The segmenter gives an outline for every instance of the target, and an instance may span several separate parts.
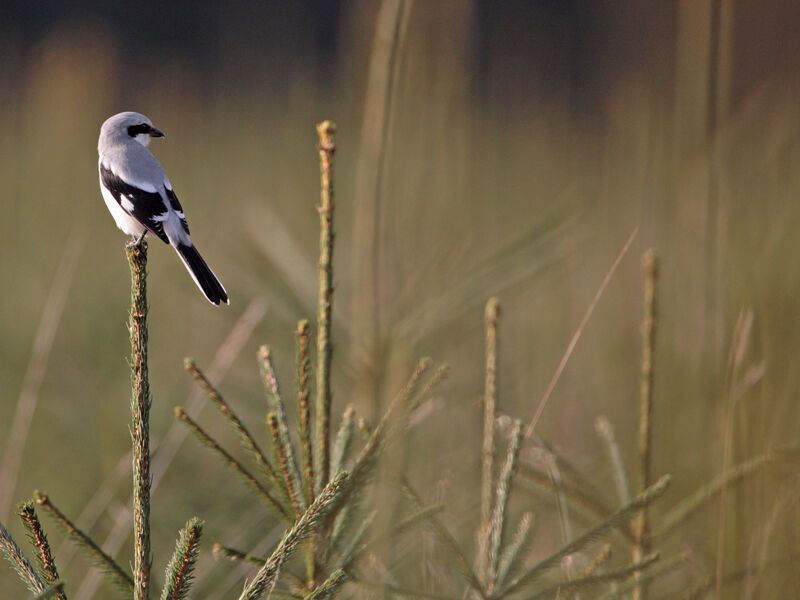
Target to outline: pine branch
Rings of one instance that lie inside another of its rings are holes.
[[[584,547],[621,523],[630,520],[641,508],[650,504],[665,492],[670,482],[670,475],[665,475],[658,481],[636,497],[629,503],[620,508],[608,518],[535,565],[511,581],[497,596],[506,596],[516,591],[521,587],[531,583],[548,569],[558,564],[564,557],[579,551]]]
[[[306,506],[302,491],[301,477],[294,455],[294,451],[291,442],[285,406],[279,388],[278,382],[275,373],[270,350],[268,346],[261,346],[258,353],[262,376],[268,395],[272,397],[271,409],[276,417],[275,422],[280,448],[273,443],[276,451],[283,455],[283,462],[280,466],[283,473],[287,491],[297,516],[305,510]]]
[[[238,416],[192,359],[186,358],[184,362],[184,367],[206,391],[209,397],[227,419],[238,435],[243,446],[253,457],[273,484],[280,488],[280,484],[278,476],[252,435]]]
[[[309,386],[310,368],[309,347],[309,323],[307,319],[303,319],[298,322],[296,334],[297,403],[300,441],[304,483],[303,490],[307,506],[313,501],[314,492],[313,452],[311,438],[310,409],[309,400],[310,395]]]
[[[199,540],[202,534],[203,522],[196,517],[192,517],[180,532],[174,553],[166,569],[165,583],[160,600],[185,600],[188,596],[188,591],[193,579],[194,568],[199,552]]]
[[[622,568],[610,570],[601,573],[584,576],[543,589],[527,597],[527,600],[533,600],[547,596],[557,598],[562,593],[568,591],[576,591],[603,583],[615,581],[619,581],[633,574],[639,573],[657,561],[659,557],[658,553],[651,553],[639,561],[634,562]]]
[[[499,477],[495,494],[495,505],[489,528],[490,535],[489,540],[487,590],[491,591],[494,587],[497,575],[500,547],[505,521],[505,515],[513,477],[515,473],[522,435],[522,422],[517,419],[510,437],[506,459]]]
[[[482,597],[484,596],[483,587],[478,577],[474,571],[469,561],[461,550],[456,541],[439,519],[432,515],[430,522],[433,530],[442,544],[449,548],[455,556],[465,578],[472,589]],[[420,498],[407,480],[403,479],[402,486],[403,491],[411,500],[418,512],[424,508]]]
[[[233,548],[217,542],[212,546],[212,552],[215,558],[227,558],[227,559],[240,561],[260,567],[267,561],[267,558],[250,554]]]
[[[344,491],[350,477],[347,472],[343,472],[328,484],[302,516],[284,536],[275,550],[256,575],[254,579],[245,586],[238,600],[256,600],[262,597],[265,592],[277,579],[281,566],[299,543],[319,526],[322,521],[339,502],[343,499]]]
[[[532,513],[528,512],[523,515],[512,539],[509,544],[507,544],[502,553],[499,560],[495,582],[495,587],[502,587],[505,583],[507,577],[517,566],[521,558],[523,549],[526,547],[534,521],[534,517]]]
[[[295,481],[292,475],[291,462],[291,444],[281,434],[281,430],[278,418],[274,412],[270,412],[267,416],[266,421],[270,433],[274,451],[278,461],[279,469],[283,477],[283,481],[284,485],[288,491],[289,500],[292,507],[295,518],[299,518],[304,509],[301,497],[302,491],[297,487],[300,481]]]
[[[326,600],[333,597],[339,589],[346,581],[348,577],[345,571],[341,569],[337,569],[321,584],[310,594],[304,600]]]
[[[35,594],[41,594],[46,588],[30,562],[24,555],[21,550],[3,524],[0,521],[0,548],[13,568],[31,592]]]
[[[216,453],[225,463],[231,469],[241,477],[248,486],[271,508],[280,516],[288,521],[292,520],[289,513],[284,506],[245,469],[238,460],[237,460],[225,450],[206,432],[180,407],[175,407],[175,417],[185,423],[201,442]]]
[[[37,491],[34,494],[36,503],[48,510],[65,530],[69,538],[87,551],[94,564],[104,572],[112,583],[125,593],[131,593],[134,589],[134,580],[114,559],[103,551],[89,536],[79,529],[51,502],[48,496]]]
[[[20,505],[18,509],[18,513],[24,526],[28,532],[29,541],[38,550],[37,557],[43,577],[46,583],[52,586],[59,582],[60,578],[54,561],[49,543],[34,508],[32,500]],[[60,600],[67,600],[63,592],[57,595]]]

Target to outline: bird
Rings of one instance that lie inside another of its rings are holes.
[[[229,304],[228,294],[218,278],[203,259],[193,244],[184,211],[162,166],[147,148],[152,138],[166,137],[164,133],[155,127],[147,116],[136,112],[126,111],[111,116],[102,124],[98,141],[98,161],[100,190],[106,204],[119,229],[131,236],[128,247],[139,246],[147,235],[153,235],[174,248],[197,285],[209,302],[216,305]]]

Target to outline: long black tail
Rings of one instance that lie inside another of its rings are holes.
[[[179,244],[175,248],[193,279],[209,301],[217,306],[222,302],[229,304],[228,296],[225,289],[219,280],[203,259],[195,247]]]

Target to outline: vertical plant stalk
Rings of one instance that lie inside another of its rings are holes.
[[[272,397],[271,411],[274,416],[273,420],[268,419],[268,425],[275,428],[277,436],[277,443],[273,438],[273,444],[279,463],[279,468],[283,475],[287,493],[294,510],[296,517],[300,516],[307,506],[302,495],[302,489],[301,476],[295,459],[290,437],[287,415],[272,361],[270,350],[268,346],[260,346],[259,351],[259,360],[261,367],[261,371],[267,391]]]
[[[310,410],[309,399],[310,395],[309,386],[310,367],[309,352],[309,323],[307,319],[303,319],[298,322],[296,333],[296,391],[302,470],[302,491],[305,501],[305,505],[309,506],[314,500],[314,484],[313,453],[311,437]],[[311,533],[305,549],[305,560],[307,581],[313,585],[316,576],[315,561],[315,534]]]
[[[496,376],[497,364],[497,330],[499,315],[499,301],[497,297],[493,297],[486,303],[485,314],[486,337],[485,393],[483,402],[484,416],[482,455],[481,507],[481,517],[480,528],[478,532],[479,539],[478,550],[478,571],[484,582],[489,585],[489,534],[491,526],[494,486],[493,479],[495,415],[496,411],[497,380]]]
[[[317,336],[316,406],[315,491],[318,495],[329,480],[329,440],[331,398],[330,375],[332,348],[330,337],[333,285],[333,272],[332,265],[334,238],[333,223],[334,200],[332,170],[335,147],[334,135],[336,126],[330,121],[326,120],[318,124],[321,188],[320,204],[318,208],[320,224],[319,291]]]
[[[303,477],[303,488],[306,504],[310,505],[314,498],[313,459],[312,451],[310,417],[309,390],[310,365],[309,358],[309,323],[307,319],[302,319],[299,323],[296,331],[297,393],[297,403]]]
[[[497,576],[501,542],[506,519],[506,514],[512,482],[516,469],[517,460],[519,455],[523,423],[517,419],[510,435],[506,460],[499,475],[495,497],[495,504],[490,526],[489,547],[488,558],[489,562],[487,591],[491,593],[494,589],[497,580]]]
[[[147,327],[146,272],[147,256],[147,244],[143,240],[140,245],[125,248],[131,272],[131,308],[129,324],[131,347],[131,397],[133,456],[133,496],[134,518],[134,600],[148,600],[151,562],[150,551],[150,487],[149,414],[151,403],[147,357],[148,332]]]
[[[652,416],[653,404],[654,353],[657,318],[656,289],[658,270],[657,258],[653,249],[649,249],[642,258],[645,277],[644,292],[645,315],[643,325],[643,350],[640,393],[640,422],[638,444],[640,461],[639,470],[639,492],[648,488],[652,480],[651,463]],[[634,542],[632,552],[633,563],[641,561],[650,550],[650,529],[646,505],[639,512],[634,523]],[[641,600],[646,597],[646,581],[642,579],[641,573],[637,572],[634,576],[637,582],[631,596],[632,600]]]

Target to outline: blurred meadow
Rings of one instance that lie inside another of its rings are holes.
[[[259,344],[271,345],[283,389],[293,390],[295,323],[316,315],[319,179],[315,124],[324,119],[336,121],[333,402],[334,428],[346,405],[373,424],[423,355],[451,367],[422,421],[391,446],[391,453],[429,504],[445,504],[441,518],[462,547],[472,548],[479,505],[484,373],[484,304],[499,296],[498,412],[530,422],[585,312],[629,236],[639,231],[590,316],[535,430],[584,474],[610,507],[618,503],[612,466],[595,421],[610,419],[628,472],[636,474],[644,284],[641,257],[651,247],[660,259],[652,446],[652,473],[673,475],[670,489],[649,509],[654,524],[689,495],[741,462],[762,456],[760,466],[732,482],[657,544],[663,561],[680,556],[679,564],[653,583],[649,597],[800,598],[800,427],[800,309],[800,4],[775,0],[680,0],[673,2],[322,0],[313,2],[123,4],[5,2],[0,11],[0,354],[0,520],[23,539],[13,508],[41,488],[72,518],[96,511],[90,531],[102,543],[123,518],[130,495],[128,276],[123,243],[98,191],[96,141],[103,120],[122,109],[143,112],[167,135],[149,147],[164,166],[188,215],[194,241],[230,293],[231,307],[214,308],[206,302],[170,248],[151,240],[148,278],[154,465],[162,443],[175,453],[152,496],[154,579],[159,582],[178,529],[195,513],[207,523],[193,598],[231,598],[254,569],[211,558],[211,539],[267,555],[284,531],[216,459],[192,440],[181,443],[172,407],[200,402],[197,387],[182,367],[185,356],[217,374],[218,387],[263,440],[264,393],[255,356]],[[598,516],[575,508],[565,517],[549,488],[522,479],[509,506],[514,523],[528,510],[537,516],[528,563],[566,542],[564,530],[584,531]],[[464,588],[429,538],[391,547],[385,566],[408,587],[458,599]],[[47,530],[71,598],[116,597],[112,588],[83,579],[91,566],[51,523]],[[223,420],[207,408],[200,419],[229,448],[237,444]],[[10,569],[0,569],[0,598],[20,598],[24,588]],[[391,508],[394,492],[377,479],[375,495]],[[353,584],[343,596],[380,595]],[[123,538],[119,557],[126,566],[132,541]]]

